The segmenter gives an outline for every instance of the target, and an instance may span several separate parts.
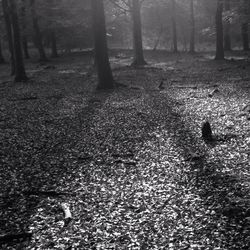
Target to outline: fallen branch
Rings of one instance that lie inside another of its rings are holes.
[[[123,164],[132,166],[136,166],[137,164],[137,162],[133,161],[126,161],[119,159],[120,160],[115,160],[114,163],[119,164]]]
[[[65,218],[64,219],[64,224],[65,222],[64,227],[65,227],[70,223],[72,219],[72,215],[70,210],[69,205],[65,204],[67,203],[63,203],[62,202],[61,207],[64,213]]]
[[[9,100],[12,101],[25,101],[32,100],[36,100],[39,98],[36,96],[31,96],[27,97],[23,97]]]
[[[132,153],[129,153],[125,154],[112,154],[111,156],[115,158],[121,158],[119,157],[123,158],[134,157],[134,154]]]
[[[44,196],[57,197],[59,196],[66,195],[68,194],[63,192],[49,191],[24,191],[23,194],[25,195],[29,195]]]
[[[245,105],[242,109],[242,111],[249,112],[250,114],[250,104]]]
[[[219,91],[218,89],[215,89],[209,93],[208,96],[208,97],[212,97],[216,94],[220,92]]]
[[[24,101],[29,100],[35,100],[39,98],[36,96],[31,96],[29,97],[24,97],[16,100],[22,100]]]
[[[175,88],[189,88],[196,89],[199,88],[195,85],[176,85],[178,86],[173,85],[170,87]]]

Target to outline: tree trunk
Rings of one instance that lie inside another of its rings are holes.
[[[21,13],[21,19],[22,35],[22,43],[23,53],[25,58],[28,59],[30,58],[28,49],[28,45],[26,33],[26,4],[25,6],[26,1],[24,0],[22,0]]]
[[[136,66],[145,65],[147,64],[145,60],[144,59],[143,51],[142,36],[141,16],[140,11],[140,5],[139,0],[132,0],[132,7],[131,11],[133,24],[133,32],[134,58],[132,65]]]
[[[156,51],[158,46],[159,45],[163,30],[162,28],[161,28],[158,34],[158,36],[153,47],[153,51]]]
[[[230,21],[228,17],[225,22],[224,29],[224,50],[227,51],[231,51],[231,36],[230,32],[231,28],[230,25]],[[230,1],[231,0],[225,0],[225,11],[229,12],[231,10]]]
[[[189,48],[190,53],[194,53],[195,51],[195,26],[194,9],[194,0],[190,0],[190,50]]]
[[[28,49],[28,42],[25,34],[22,39],[23,50],[24,56],[26,59],[29,59],[30,57]]]
[[[175,53],[178,52],[177,37],[176,19],[176,4],[175,0],[171,0],[172,6],[172,27],[173,43],[173,50]]]
[[[57,46],[56,35],[54,30],[53,29],[50,33],[51,50],[51,57],[54,58],[58,57]]]
[[[217,6],[215,22],[216,22],[216,53],[215,60],[223,60],[224,58],[224,53],[223,36],[223,24],[222,20],[223,4],[221,0],[217,0]]]
[[[244,23],[241,25],[242,41],[243,49],[244,51],[248,51],[250,50],[249,46],[249,42],[248,29],[248,23]]]
[[[37,48],[39,53],[40,59],[40,61],[48,61],[47,57],[46,56],[44,48],[42,42],[42,37],[40,29],[38,22],[38,18],[37,16],[35,4],[35,0],[30,0],[30,5],[32,16],[32,22],[33,26],[34,38],[35,45]]]
[[[244,12],[243,20],[244,20],[241,26],[242,41],[243,49],[244,51],[248,51],[250,50],[249,45],[248,27],[249,16],[250,8],[250,4],[249,0],[244,0],[243,4]]]
[[[115,82],[114,82],[112,73],[109,61],[108,52],[106,33],[105,17],[104,10],[103,0],[92,0],[91,2],[93,22],[94,41],[95,59],[98,77],[98,84],[97,89],[110,89],[114,88]]]
[[[0,64],[4,64],[5,63],[5,59],[4,59],[2,51],[1,40],[0,41]]]
[[[24,82],[28,80],[25,70],[23,61],[21,43],[21,39],[19,25],[17,11],[15,0],[9,0],[10,17],[11,21],[11,25],[13,36],[14,53],[15,63],[15,81],[18,82]]]
[[[10,18],[9,11],[8,1],[6,0],[2,0],[2,5],[4,17],[6,28],[7,37],[8,41],[9,51],[11,56],[10,56],[11,74],[12,75],[16,74],[15,73],[15,69],[14,52],[13,36],[12,33],[11,22]]]

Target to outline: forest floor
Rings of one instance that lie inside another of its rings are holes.
[[[198,54],[194,55],[157,52],[152,53],[146,52],[146,58],[149,64],[142,68],[130,68],[131,56],[121,53],[111,58],[114,77],[120,83],[127,85],[108,92],[95,92],[96,74],[90,72],[91,58],[80,54],[62,57],[45,65],[29,62],[26,67],[30,80],[26,83],[10,83],[7,65],[0,66],[1,77],[0,90],[0,161],[0,249],[172,249],[250,249],[250,62],[244,59],[244,54],[234,52],[228,56],[228,60],[218,62],[213,60],[211,54]],[[206,143],[201,137],[201,125],[206,120],[210,121],[214,135],[214,142]],[[66,219],[62,208],[71,213],[72,219]],[[164,87],[159,89],[160,82]]]

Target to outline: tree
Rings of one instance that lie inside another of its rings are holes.
[[[223,23],[222,19],[223,7],[223,3],[221,0],[217,0],[217,5],[215,21],[216,25],[216,54],[215,59],[218,60],[223,60],[224,58],[224,53],[223,36]]]
[[[194,53],[195,51],[195,26],[194,9],[194,0],[190,0],[190,49],[190,53]]]
[[[7,0],[2,0],[2,6],[5,23],[7,36],[9,49],[11,57],[10,58],[11,71],[11,75],[14,75],[15,73],[15,67],[14,50],[13,37],[11,25],[11,21],[9,13],[9,9],[8,2]]]
[[[172,28],[173,42],[173,46],[174,52],[178,52],[177,37],[176,19],[176,2],[175,0],[171,0],[172,10]]]
[[[21,44],[21,40],[19,24],[17,12],[17,9],[15,0],[9,0],[7,4],[7,6],[9,13],[11,23],[11,27],[13,36],[13,46],[15,66],[15,79],[13,79],[17,82],[24,82],[28,80],[25,70],[23,61]],[[2,0],[5,1],[7,0]]]
[[[67,13],[66,9],[69,9],[69,5],[67,5],[67,2],[64,2],[56,0],[44,0],[42,3],[41,1],[39,6],[38,6],[42,17],[40,21],[40,22],[43,26],[43,30],[45,31],[45,41],[47,41],[47,45],[50,47],[51,51],[50,57],[54,58],[58,57],[57,42],[58,30],[62,29],[63,26],[67,23],[67,24],[71,24],[72,20],[70,19],[74,19],[76,14],[74,10],[72,9],[77,8],[77,11],[81,12],[81,16],[82,14],[82,8],[79,8],[79,0],[78,1],[74,1],[74,7],[70,5],[70,12],[73,11],[73,13]],[[82,0],[84,6],[86,4],[86,0]],[[77,15],[78,17],[78,12]]]
[[[30,58],[28,49],[28,45],[26,33],[26,0],[22,0],[21,11],[21,20],[22,36],[22,45],[24,56],[27,60],[28,59]]]
[[[51,57],[54,58],[58,57],[57,47],[56,36],[55,31],[53,30],[50,31],[50,35],[51,51]]]
[[[248,51],[250,50],[249,46],[249,42],[248,29],[248,23],[244,23],[241,25],[242,39],[243,49],[244,51]]]
[[[142,38],[142,30],[140,9],[140,5],[139,0],[132,0],[132,7],[131,11],[133,24],[133,33],[134,51],[134,60],[132,64],[136,66],[143,65],[147,64],[145,60],[144,59],[143,51]]]
[[[243,3],[243,22],[241,26],[242,42],[244,52],[245,51],[249,51],[250,49],[249,44],[248,27],[248,22],[249,16],[248,18],[249,12],[249,5],[250,5],[248,1],[250,0],[244,0]]]
[[[229,13],[231,9],[230,2],[230,0],[225,0],[225,10],[227,13],[226,20],[225,18],[224,33],[224,50],[226,51],[230,51],[231,49],[231,43],[230,26],[230,17]]]
[[[5,63],[5,59],[4,59],[2,51],[1,40],[0,41],[0,64],[1,64]]]
[[[38,21],[38,17],[36,11],[35,0],[30,0],[30,7],[31,11],[32,21],[34,36],[34,41],[37,48],[39,52],[40,60],[41,61],[47,61],[47,59],[43,45],[42,40],[42,35],[40,29],[40,27]]]
[[[115,82],[114,82],[112,73],[109,61],[107,44],[106,31],[105,17],[104,10],[103,0],[92,0],[91,2],[93,22],[94,42],[95,58],[95,62],[97,70],[98,78],[98,84],[97,88],[100,89],[109,89],[114,88]]]
[[[133,60],[132,65],[137,66],[143,65],[147,64],[144,58],[143,51],[142,33],[141,14],[141,2],[138,0],[110,0],[116,8],[117,7],[120,11],[121,12],[117,15],[125,15],[128,13],[132,14],[131,15],[133,34],[133,48],[134,56]]]

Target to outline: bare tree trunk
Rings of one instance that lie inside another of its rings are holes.
[[[42,37],[40,29],[38,22],[38,18],[37,16],[35,4],[35,0],[30,0],[30,5],[32,16],[32,20],[34,36],[34,41],[37,48],[39,52],[40,60],[41,61],[48,61],[47,57],[46,56],[42,41]]]
[[[242,39],[243,49],[244,51],[248,51],[250,50],[249,46],[249,42],[248,29],[248,23],[243,23],[241,26]]]
[[[221,0],[217,0],[217,6],[215,22],[216,22],[216,53],[215,60],[223,60],[224,58],[224,53],[223,36],[223,26],[222,17],[223,7],[223,3]]]
[[[26,33],[26,1],[24,0],[22,0],[21,13],[21,20],[22,36],[22,43],[23,53],[25,58],[28,59],[30,58],[28,49],[28,45]]]
[[[231,51],[231,36],[230,32],[231,28],[230,25],[230,21],[229,19],[230,18],[226,19],[224,27],[224,50],[227,51]],[[225,0],[225,11],[229,12],[231,8],[230,4],[230,0]]]
[[[6,0],[2,0],[2,5],[4,17],[5,21],[6,29],[7,36],[9,49],[10,55],[11,74],[12,75],[16,74],[15,73],[15,67],[14,50],[13,37],[12,33],[11,22],[10,18],[9,11],[8,1]]]
[[[14,53],[15,63],[15,81],[18,82],[24,82],[28,80],[25,70],[23,61],[21,43],[21,38],[19,26],[17,11],[15,0],[9,0],[9,4],[10,16],[12,30],[13,36]]]
[[[29,59],[30,57],[28,49],[28,42],[26,37],[25,35],[22,39],[22,44],[24,56],[26,59]]]
[[[249,45],[248,27],[249,23],[248,21],[249,21],[250,4],[249,0],[244,0],[243,5],[244,10],[244,14],[243,18],[244,20],[241,26],[242,41],[243,49],[244,51],[248,51],[250,50]]]
[[[194,53],[195,51],[195,26],[194,9],[194,0],[190,0],[190,47],[189,51],[190,53]]]
[[[108,52],[106,33],[106,29],[104,9],[103,0],[92,0],[91,3],[92,8],[93,24],[94,37],[95,63],[97,69],[98,79],[98,84],[97,89],[110,89],[114,88],[115,84],[112,73],[109,61]]]
[[[54,30],[53,29],[50,33],[51,50],[51,57],[54,58],[58,57],[57,46],[56,35]]]
[[[162,35],[164,30],[162,22],[159,11],[160,6],[158,4],[157,7],[155,11],[155,15],[158,17],[159,27],[158,33],[157,35],[157,39],[156,39],[153,47],[153,51],[156,51],[161,40]]]
[[[250,4],[248,0],[244,0],[243,2],[244,14],[243,18],[244,20],[241,26],[242,42],[244,52],[245,51],[249,51],[249,44],[248,27],[249,14]]]
[[[177,37],[176,19],[176,4],[175,0],[171,0],[172,6],[172,27],[173,43],[173,50],[175,53],[178,52]]]
[[[5,60],[2,52],[1,39],[0,42],[0,64],[4,64],[5,62]]]
[[[132,11],[133,29],[133,33],[134,51],[134,60],[132,64],[136,66],[148,64],[145,62],[143,52],[142,35],[141,16],[140,11],[140,5],[139,0],[132,0]]]
[[[162,26],[159,31],[158,35],[153,48],[153,51],[156,51],[158,46],[160,42],[163,31]]]

